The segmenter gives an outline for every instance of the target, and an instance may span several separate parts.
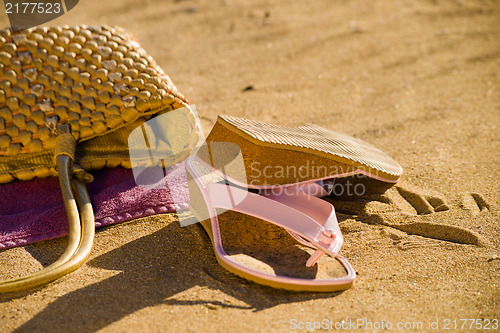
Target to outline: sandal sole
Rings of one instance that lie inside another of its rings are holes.
[[[279,185],[304,181],[312,179],[345,177],[354,174],[359,173],[382,182],[391,183],[396,183],[402,175],[402,167],[385,153],[370,144],[342,133],[333,131],[311,124],[295,127],[286,127],[225,115],[221,115],[206,141],[220,141],[233,142],[239,145],[242,150],[246,165],[254,165],[254,168],[247,169],[247,175],[251,176],[257,167],[276,166],[289,167],[298,161],[302,161],[302,165],[297,166],[297,170],[308,168],[308,171],[303,172],[304,178],[296,174],[292,177],[280,177],[280,179],[268,179],[267,183],[274,182]],[[258,186],[265,182],[253,179]],[[259,166],[255,165],[256,161],[263,161]],[[310,161],[310,165],[306,165],[305,161]]]

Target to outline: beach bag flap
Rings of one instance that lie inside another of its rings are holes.
[[[77,146],[76,161],[84,170],[99,169],[103,167],[130,166],[127,138],[129,133],[141,123],[153,116],[184,107],[189,108],[188,102],[178,91],[168,76],[128,33],[117,26],[74,26],[40,27],[17,32],[8,29],[0,30],[0,183],[6,183],[15,179],[26,180],[57,175],[53,157],[58,133],[58,125],[66,124],[77,143],[86,143]],[[190,135],[180,138],[184,145],[183,154],[171,156],[167,162],[171,165],[185,158],[185,153],[197,142]],[[193,137],[197,135],[193,117],[190,130]]]

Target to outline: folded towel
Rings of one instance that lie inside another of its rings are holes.
[[[92,173],[95,178],[94,182],[87,185],[94,211],[96,227],[104,226],[146,216],[186,209],[189,197],[184,165],[179,163],[168,170],[165,179],[165,185],[154,188],[141,187],[136,184],[131,170],[121,168],[105,169]],[[64,236],[68,234],[68,224],[58,181],[56,177],[24,181],[15,181],[11,183],[0,185],[0,249],[4,249],[17,246]]]

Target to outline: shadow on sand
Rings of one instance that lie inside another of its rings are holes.
[[[273,289],[244,280],[226,271],[217,264],[209,239],[199,224],[182,228],[176,221],[156,232],[123,245],[90,261],[89,265],[111,270],[119,270],[121,273],[99,282],[87,286],[59,297],[30,320],[14,331],[16,332],[46,331],[57,326],[58,330],[76,332],[93,332],[105,327],[126,316],[144,308],[162,304],[166,304],[178,306],[204,304],[224,308],[239,308],[243,310],[258,311],[281,304],[321,298],[334,297],[340,293],[297,293]],[[219,301],[203,300],[176,300],[175,295],[196,286],[201,286],[220,291],[239,300],[246,305],[236,305]],[[15,297],[21,297],[28,294],[24,293]]]

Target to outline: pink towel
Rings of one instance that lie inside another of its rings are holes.
[[[148,189],[136,185],[132,171],[123,168],[105,169],[92,173],[95,177],[95,181],[87,186],[94,210],[96,228],[115,223],[156,214],[170,212],[187,208],[189,197],[184,165],[179,164],[171,167],[165,178],[166,182],[162,189]],[[17,246],[64,236],[68,234],[68,224],[57,177],[41,179],[36,179],[29,181],[17,181],[7,184],[0,185],[0,249],[4,249]]]

